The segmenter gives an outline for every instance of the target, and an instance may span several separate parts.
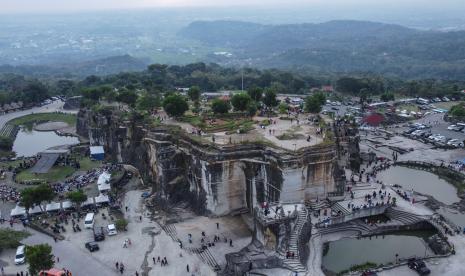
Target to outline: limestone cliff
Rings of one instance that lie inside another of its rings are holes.
[[[242,144],[218,146],[195,139],[176,127],[162,126],[149,128],[135,123],[133,119],[122,120],[120,116],[113,113],[102,114],[83,109],[79,114],[77,128],[80,135],[90,136],[91,143],[104,145],[112,160],[133,165],[139,169],[144,178],[162,198],[173,201],[189,201],[194,209],[201,214],[223,215],[234,211],[249,210],[261,202],[299,202],[319,198],[324,198],[329,194],[336,194],[342,192],[345,183],[341,179],[337,159],[336,146],[330,143],[309,147],[295,152],[260,144]]]

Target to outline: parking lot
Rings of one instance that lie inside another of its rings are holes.
[[[392,128],[390,128],[398,134],[401,134],[412,139],[418,140],[425,143],[430,143],[438,146],[442,146],[454,148],[463,148],[463,143],[465,139],[465,135],[464,130],[461,126],[451,127],[452,124],[443,120],[444,113],[442,113],[428,115],[418,120],[413,121],[407,124],[403,124]]]

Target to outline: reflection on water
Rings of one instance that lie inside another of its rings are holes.
[[[378,174],[377,179],[382,181],[386,184],[400,184],[403,188],[408,190],[412,189],[420,193],[433,196],[437,200],[446,204],[451,204],[460,201],[460,199],[457,195],[457,189],[451,184],[434,174],[424,171],[404,167],[398,166],[394,166],[389,169],[383,171]]]
[[[414,233],[410,232],[401,232],[397,234],[393,234],[382,236],[382,235],[358,239],[352,238],[343,239],[329,243],[328,248],[325,252],[322,263],[325,268],[333,272],[337,273],[350,268],[351,266],[363,264],[369,262],[380,264],[387,264],[396,260],[395,256],[397,253],[400,259],[410,258],[416,256],[421,257],[435,255],[423,239],[435,234],[431,231],[415,231]]]
[[[24,157],[32,156],[42,151],[55,146],[76,144],[80,143],[77,137],[72,137],[58,136],[55,132],[51,131],[42,132],[40,131],[30,130],[21,129],[18,133],[13,145],[13,150],[17,156],[26,156]]]

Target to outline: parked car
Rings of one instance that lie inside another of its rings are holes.
[[[431,273],[430,269],[427,268],[425,262],[421,260],[413,259],[409,259],[408,262],[408,267],[413,270],[414,270],[420,275],[428,275]]]
[[[447,144],[448,145],[453,146],[458,148],[459,147],[464,147],[464,143],[460,141],[457,139],[452,139],[448,141]]]
[[[99,249],[99,245],[95,242],[87,242],[85,245],[86,248],[91,252],[98,251]]]
[[[117,230],[116,229],[115,224],[109,224],[107,227],[108,235],[110,236],[115,235],[117,234]]]
[[[447,138],[444,138],[446,137],[440,134],[433,134],[429,136],[428,135],[428,139],[431,141],[435,142],[440,141]]]
[[[425,133],[427,131],[421,130],[417,130],[413,131],[410,135],[413,137],[417,137],[422,135],[421,134]]]
[[[17,248],[15,256],[15,260],[14,260],[16,265],[24,264],[25,262],[25,245],[21,245]]]
[[[460,131],[464,128],[463,126],[455,125],[451,125],[446,128],[449,130],[456,131]]]
[[[105,236],[103,231],[103,227],[99,228],[98,227],[93,229],[94,237],[94,241],[101,241],[105,240]]]

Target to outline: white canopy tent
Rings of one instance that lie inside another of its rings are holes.
[[[107,172],[104,171],[99,177],[97,181],[97,184],[99,192],[107,191],[111,189],[110,181],[111,177],[111,175]]]
[[[95,204],[94,199],[93,197],[89,197],[88,199],[87,197],[87,200],[81,204],[81,207],[90,206],[88,205],[93,205]]]
[[[44,211],[41,211],[46,207],[44,206],[37,205],[35,206],[34,207],[29,209],[29,214],[37,214],[42,212]],[[42,209],[41,208],[42,206]]]
[[[109,202],[109,198],[108,195],[100,194],[99,196],[95,197],[95,202],[96,204],[107,203]]]
[[[60,203],[58,202],[50,202],[50,203],[46,205],[46,211],[49,212],[56,211],[60,210]]]
[[[111,187],[110,183],[106,183],[104,184],[100,184],[98,185],[98,189],[100,193],[106,191],[110,190],[111,188]]]
[[[66,201],[62,202],[62,209],[63,209],[65,210],[73,207],[73,205],[71,201]]]
[[[111,177],[110,173],[109,173],[105,171],[103,172],[102,172],[98,178],[97,183],[98,185],[105,184],[110,182]]]
[[[22,216],[26,214],[26,212],[25,208],[18,205],[13,209],[11,211],[10,216],[13,217]]]

